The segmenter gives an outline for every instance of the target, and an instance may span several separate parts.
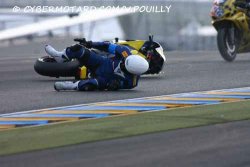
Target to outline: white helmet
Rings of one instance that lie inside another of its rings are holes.
[[[138,55],[131,55],[127,57],[125,61],[125,67],[127,71],[131,73],[136,75],[140,75],[144,73],[148,70],[149,66],[148,62],[145,59]]]

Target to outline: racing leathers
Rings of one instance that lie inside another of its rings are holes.
[[[114,44],[107,42],[88,42],[86,48],[78,44],[71,46],[66,49],[66,54],[69,60],[75,58],[77,59],[90,70],[91,75],[91,79],[81,80],[78,83],[77,90],[83,91],[88,90],[93,90],[97,89],[102,90],[106,89],[108,90],[131,89],[137,86],[139,78],[140,76],[129,73],[124,67],[125,58],[132,54],[131,53],[129,48],[125,46],[121,45]],[[101,54],[87,48],[92,48],[100,50],[112,55],[112,58],[109,58],[109,56]]]

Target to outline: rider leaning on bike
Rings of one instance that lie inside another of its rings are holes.
[[[77,90],[81,91],[94,90],[98,89],[101,90],[106,90],[131,89],[137,86],[140,75],[144,73],[148,70],[149,66],[148,62],[143,58],[137,55],[131,54],[130,48],[122,45],[115,44],[108,42],[95,42],[82,40],[81,44],[76,44],[67,48],[60,52],[55,50],[52,46],[48,45],[45,46],[45,50],[50,56],[54,57],[57,62],[61,63],[73,59],[77,59],[91,71],[92,76],[88,79],[75,82],[65,81],[67,82],[56,82],[54,86],[57,91],[62,90]],[[108,58],[103,55],[90,50],[90,48],[97,49],[101,51],[107,52],[115,56],[112,58]]]
[[[247,15],[250,16],[249,14],[250,4],[250,0],[235,0],[235,3],[234,4],[238,7],[245,9],[249,10],[247,11]]]

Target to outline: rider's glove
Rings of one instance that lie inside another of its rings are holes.
[[[86,48],[90,48],[88,49],[92,48],[92,41],[87,41],[82,45],[85,46]]]
[[[86,39],[84,38],[75,38],[74,41],[81,43],[79,44],[85,46],[85,47],[90,49],[91,47],[92,49],[92,41],[86,41]]]

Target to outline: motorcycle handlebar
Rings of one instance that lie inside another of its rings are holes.
[[[149,41],[152,42],[153,42],[153,35],[149,35]]]
[[[76,42],[80,42],[78,43],[82,44],[86,43],[86,39],[84,38],[75,38],[74,41]]]

